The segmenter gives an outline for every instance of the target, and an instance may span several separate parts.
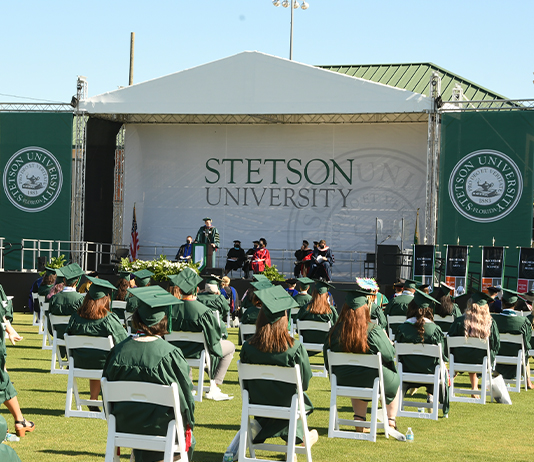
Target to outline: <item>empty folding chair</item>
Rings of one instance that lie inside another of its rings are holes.
[[[330,322],[311,321],[303,320],[297,320],[297,331],[299,335],[299,340],[300,342],[308,352],[317,352],[322,353],[323,351],[324,340],[320,343],[314,343],[306,341],[306,334],[310,335],[310,331],[314,331],[322,333],[325,337],[330,330],[331,326]],[[313,376],[322,377],[328,377],[328,373],[323,361],[323,365],[311,364],[311,369],[318,372],[313,372]]]

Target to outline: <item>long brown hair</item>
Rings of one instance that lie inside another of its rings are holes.
[[[116,293],[115,300],[119,301],[123,301],[126,299],[127,291],[130,287],[130,282],[124,278],[120,278],[117,283],[116,285],[117,289],[118,289]]]
[[[312,299],[308,305],[307,310],[309,313],[320,314],[328,314],[332,312],[329,301],[328,297],[328,293],[319,294],[315,289],[312,295]]]
[[[489,311],[489,307],[487,304],[482,306],[475,303],[470,299],[468,303],[468,306],[465,312],[464,325],[465,337],[476,337],[481,339],[485,339],[489,338],[491,325],[492,325],[492,318]]]
[[[109,311],[110,303],[110,298],[108,295],[97,300],[92,299],[89,294],[87,294],[81,306],[77,311],[80,317],[86,319],[95,320],[100,319],[105,317]]]
[[[168,319],[166,314],[163,319],[156,324],[152,326],[147,326],[143,323],[137,309],[132,316],[132,324],[134,328],[147,334],[151,336],[162,336],[169,333],[168,330]]]
[[[436,304],[435,308],[434,309],[435,314],[440,315],[438,316],[444,317],[448,316],[452,314],[454,309],[454,304],[449,293],[445,295],[440,298],[440,304]]]
[[[330,343],[332,335],[335,330],[339,329],[339,342],[344,352],[357,353],[366,353],[369,349],[367,341],[367,331],[370,320],[370,311],[367,305],[362,306],[355,310],[351,309],[347,304],[344,304],[338,320],[333,328],[330,332],[329,337]]]
[[[54,273],[49,274],[45,275],[41,284],[44,286],[47,286],[55,284],[57,277],[58,276]]]
[[[421,308],[412,300],[409,304],[407,308],[406,319],[414,317],[416,318],[416,322],[413,324],[417,331],[421,339],[422,343],[424,343],[424,336],[425,328],[424,330],[425,321],[425,317],[432,321],[433,321],[433,316],[432,311],[429,307]]]
[[[179,299],[181,299],[181,293],[178,286],[174,285],[170,286],[169,285],[168,291],[169,293]]]
[[[265,315],[263,309],[260,309],[256,323],[256,333],[246,342],[255,347],[260,351],[270,353],[278,353],[283,352],[294,345],[294,339],[289,335],[287,327],[288,323],[287,314],[280,319],[271,324]]]

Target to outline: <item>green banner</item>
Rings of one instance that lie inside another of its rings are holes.
[[[67,113],[0,113],[0,166],[2,170],[2,188],[0,194],[0,213],[2,217],[0,228],[0,236],[5,238],[5,243],[20,244],[23,239],[60,240],[70,241],[71,183],[73,114]],[[16,270],[21,268],[21,255],[19,250],[6,255],[3,266],[8,270]],[[31,260],[31,255],[25,255],[25,268],[28,264],[27,258]]]
[[[517,261],[518,255],[517,245],[530,247],[532,235],[533,202],[532,179],[534,152],[534,111],[516,112],[471,112],[445,113],[442,118],[440,165],[440,193],[438,219],[438,244],[484,246],[508,246],[509,261]],[[470,270],[480,273],[480,262],[473,261]]]

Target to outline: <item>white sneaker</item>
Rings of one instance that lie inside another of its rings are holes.
[[[311,447],[317,442],[319,437],[316,429],[311,429],[313,430],[310,430],[308,435],[310,447]]]
[[[205,397],[212,400],[217,401],[229,400],[233,399],[233,396],[229,396],[228,394],[223,393],[219,387],[217,386],[213,386],[213,384],[210,388],[209,392],[206,393]]]

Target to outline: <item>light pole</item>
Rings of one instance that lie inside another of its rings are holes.
[[[300,7],[303,11],[309,8],[309,4],[304,0],[299,4],[298,0],[283,0],[281,3],[280,0],[273,0],[273,5],[277,7],[281,5],[285,8],[290,7],[291,11],[290,34],[290,46],[289,59],[292,60],[293,48],[293,24],[294,10]]]

